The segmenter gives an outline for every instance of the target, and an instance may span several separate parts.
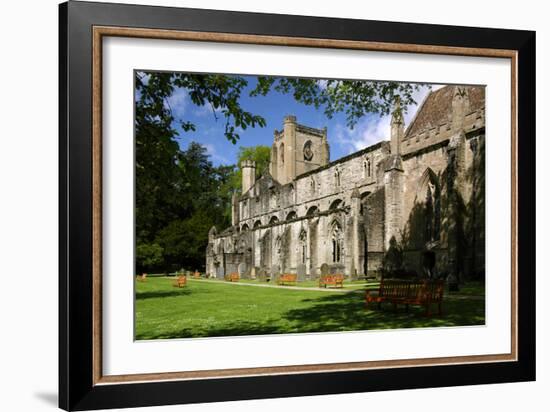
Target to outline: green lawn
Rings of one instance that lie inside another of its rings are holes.
[[[485,288],[483,283],[479,282],[468,282],[459,286],[459,292],[449,292],[449,296],[458,295],[463,295],[472,296],[485,297]]]
[[[233,285],[222,281],[189,280],[187,287],[179,289],[172,286],[173,278],[156,278],[148,278],[146,282],[136,282],[136,340],[147,339],[222,336],[253,335],[263,334],[380,329],[441,326],[482,325],[485,321],[485,304],[482,296],[452,295],[445,298],[443,307],[444,316],[424,317],[422,308],[412,307],[408,314],[403,307],[394,312],[390,304],[378,310],[375,305],[368,309],[364,307],[363,285],[349,285],[352,289],[344,292],[340,291],[294,290],[290,288],[275,288]]]

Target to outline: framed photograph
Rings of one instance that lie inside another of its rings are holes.
[[[524,381],[535,380],[535,32],[524,31],[82,2],[60,4],[60,407],[66,411]]]

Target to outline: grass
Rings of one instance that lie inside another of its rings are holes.
[[[470,296],[481,297],[485,297],[485,290],[484,283],[478,282],[467,282],[464,284],[460,285],[458,292],[449,292],[449,296],[458,295]]]
[[[394,312],[390,304],[379,310],[374,306],[365,310],[363,290],[352,290],[348,292],[308,290],[297,290],[289,288],[270,288],[232,285],[222,281],[189,280],[187,287],[179,289],[172,286],[173,278],[150,278],[145,282],[136,282],[136,340],[196,337],[231,336],[283,333],[315,332],[424,327],[472,325],[481,325],[485,323],[484,299],[467,299],[450,296],[444,300],[444,316],[424,317],[422,308],[412,307],[408,314],[402,307]]]

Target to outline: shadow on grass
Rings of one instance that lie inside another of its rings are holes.
[[[316,303],[310,307],[298,310],[290,310],[285,315],[285,319],[301,324],[301,332],[306,332],[383,329],[449,326],[481,325],[485,324],[485,306],[483,300],[460,301],[444,300],[443,305],[443,316],[434,315],[430,317],[425,316],[424,308],[417,306],[411,306],[408,313],[403,306],[399,306],[397,310],[393,310],[393,304],[383,304],[381,310],[374,304],[365,309],[364,293],[349,293],[340,295],[331,295],[307,301]],[[431,311],[436,311],[435,304]]]
[[[227,324],[222,327],[198,329],[196,328],[184,328],[162,333],[154,334],[150,333],[136,334],[136,340],[163,339],[209,337],[240,336],[255,335],[261,335],[281,333],[285,332],[278,326],[243,321]]]
[[[164,291],[166,290],[158,290],[138,292],[136,294],[136,299],[141,300],[155,298],[160,298],[171,297],[182,296],[191,294],[190,288],[174,288],[174,290]]]

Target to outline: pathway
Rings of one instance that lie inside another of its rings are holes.
[[[358,292],[356,291],[364,292],[364,289],[338,288],[325,288],[311,287],[289,286],[283,286],[268,284],[258,284],[239,282],[223,282],[219,280],[205,279],[198,279],[188,278],[189,281],[206,282],[210,283],[225,284],[229,284],[237,286],[250,286],[255,287],[274,288],[294,290],[323,291],[321,292],[337,292],[341,293],[350,292]]]

